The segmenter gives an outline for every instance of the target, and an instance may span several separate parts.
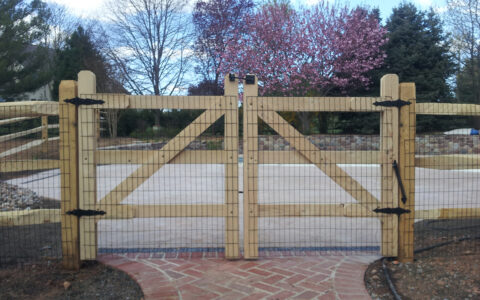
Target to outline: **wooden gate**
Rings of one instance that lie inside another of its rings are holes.
[[[366,217],[379,218],[381,222],[381,251],[383,256],[398,256],[398,215],[374,212],[378,208],[399,208],[399,186],[392,165],[399,162],[399,108],[392,106],[378,106],[373,103],[399,99],[399,84],[397,75],[385,75],[381,82],[381,97],[373,98],[332,97],[323,98],[301,97],[257,97],[257,85],[245,86],[244,118],[244,256],[248,259],[258,258],[259,252],[259,218],[274,217]],[[380,112],[380,151],[366,155],[366,151],[344,151],[344,153],[336,151],[321,151],[309,140],[280,115],[278,111],[311,112]],[[347,193],[357,201],[353,204],[258,204],[259,178],[258,164],[287,164],[290,163],[313,164]],[[337,165],[347,163],[359,164],[366,163],[381,165],[381,195],[380,200]],[[294,148],[294,151],[259,151],[258,142],[259,118]]]
[[[110,219],[200,217],[225,217],[225,257],[229,259],[240,258],[239,235],[239,186],[238,139],[239,135],[238,116],[238,84],[227,76],[225,80],[225,96],[136,96],[120,94],[96,94],[95,74],[84,70],[79,74],[78,85],[73,81],[63,81],[60,87],[60,122],[62,190],[62,241],[64,265],[69,268],[78,268],[80,260],[96,259],[98,247],[97,240],[97,222],[102,219]],[[259,250],[258,229],[259,218],[279,216],[284,217],[316,217],[333,216],[378,218],[381,222],[381,251],[383,256],[394,256],[413,257],[413,213],[407,217],[378,211],[378,209],[414,209],[413,185],[408,183],[414,181],[414,147],[415,114],[414,105],[407,109],[390,106],[375,105],[375,102],[397,100],[402,90],[396,75],[387,75],[382,78],[380,97],[365,98],[345,97],[316,98],[300,97],[258,97],[258,87],[256,78],[253,84],[244,84],[243,144],[244,152],[243,182],[244,186],[243,215],[244,258],[257,259]],[[99,150],[97,146],[99,109],[200,109],[205,111],[159,150]],[[143,205],[122,203],[132,192],[165,165],[178,163],[224,164],[224,204],[185,204]],[[365,151],[324,151],[319,149],[280,115],[278,111],[313,112],[376,112],[380,114],[380,150],[365,155]],[[357,203],[319,204],[295,204],[273,205],[258,203],[258,165],[291,162],[313,164],[354,199]],[[381,165],[381,197],[378,198],[336,164],[342,163],[368,163]],[[97,194],[97,166],[107,164],[140,164],[136,170],[100,199]],[[223,150],[186,150],[186,147],[223,115],[225,123]],[[295,151],[258,151],[258,126],[259,118],[287,141]],[[408,203],[400,203],[399,183],[392,167],[393,162],[398,162],[409,199]],[[408,87],[401,98],[415,104],[414,85]],[[77,100],[88,99],[86,103],[67,104],[66,100],[73,98]],[[80,218],[71,214],[76,210],[84,215]],[[405,229],[399,232],[399,218]],[[400,118],[405,126],[400,130]]]
[[[78,77],[78,95],[80,99],[102,100],[102,104],[88,103],[78,105],[78,140],[74,141],[73,133],[70,139],[72,150],[78,142],[78,208],[82,211],[101,211],[104,215],[82,216],[78,224],[79,234],[80,253],[76,254],[80,260],[97,259],[97,222],[101,219],[108,219],[198,217],[225,217],[225,256],[230,259],[239,258],[238,201],[238,84],[227,79],[225,83],[225,96],[135,96],[115,94],[97,94],[95,88],[95,75],[88,71],[81,71]],[[192,109],[205,111],[177,135],[166,143],[160,150],[99,150],[97,146],[98,109]],[[225,164],[225,200],[224,204],[211,204],[185,205],[181,204],[147,205],[122,204],[122,201],[164,165],[178,163]],[[123,180],[101,199],[97,199],[97,164],[136,164],[141,165],[132,174]],[[185,150],[186,147],[223,115],[225,123],[224,145],[223,150]],[[68,199],[74,205],[67,205],[64,211],[75,209],[75,201]],[[73,109],[73,105],[66,103],[61,94],[62,105]],[[73,98],[72,92],[68,93],[62,92]],[[66,118],[67,109],[61,118]],[[66,186],[72,182],[61,182]],[[74,126],[75,120],[71,120]],[[75,223],[71,219],[69,223]],[[76,129],[71,127],[72,132]]]

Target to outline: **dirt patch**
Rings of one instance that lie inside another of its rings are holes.
[[[480,219],[470,220],[423,221],[415,224],[415,242],[416,250],[425,250],[416,254],[414,263],[399,263],[395,261],[385,260],[390,277],[399,295],[404,299],[480,299],[480,239],[474,237],[480,236]],[[373,299],[394,299],[388,287],[386,277],[383,270],[381,260],[370,265],[365,274],[366,287]],[[433,245],[443,244],[442,246],[431,248]]]
[[[141,299],[143,294],[138,284],[125,273],[97,263],[90,263],[77,272],[62,270],[60,262],[55,262],[18,267],[12,268],[0,269],[0,299]]]

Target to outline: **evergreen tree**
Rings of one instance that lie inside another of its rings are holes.
[[[385,48],[387,57],[381,74],[392,73],[397,74],[402,82],[416,82],[417,102],[449,102],[453,101],[448,79],[455,73],[455,65],[449,51],[450,47],[449,36],[443,32],[441,20],[433,11],[420,11],[412,3],[403,3],[393,9],[393,13],[388,19],[386,25],[388,32],[388,42]],[[439,124],[446,124],[438,118],[423,116],[417,119],[417,132],[444,130]]]
[[[45,23],[49,16],[49,11],[45,4],[39,0],[28,1],[18,0],[0,0],[0,98],[11,100],[21,96],[22,93],[33,91],[49,82],[51,78],[51,74],[47,64],[48,60],[48,49],[41,44],[42,39],[48,31],[48,25]]]
[[[411,3],[403,3],[398,7],[393,9],[393,13],[387,21],[386,26],[389,40],[386,46],[387,56],[384,69],[385,73],[396,73],[402,82],[415,82],[417,90],[417,100],[421,102],[438,100],[442,101],[451,100],[451,92],[447,80],[455,73],[455,66],[449,52],[450,48],[450,42],[448,36],[443,32],[441,20],[432,10],[428,12],[420,11]]]
[[[53,95],[58,98],[58,87],[61,80],[77,80],[78,73],[82,70],[89,70],[96,74],[97,82],[97,92],[126,92],[122,85],[114,79],[114,70],[100,51],[93,41],[92,33],[80,26],[76,30],[67,40],[64,48],[57,51],[55,68],[54,85]]]

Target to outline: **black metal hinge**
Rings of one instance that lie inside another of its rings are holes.
[[[412,103],[409,101],[405,101],[398,99],[399,100],[395,100],[377,101],[372,104],[376,106],[393,107],[397,107],[399,108],[406,105],[410,105]]]
[[[89,210],[77,209],[73,209],[75,210],[67,211],[66,214],[70,215],[74,215],[78,217],[87,216],[105,215],[106,213],[105,211],[97,210]]]
[[[406,213],[410,213],[411,211],[407,209],[403,209],[403,208],[398,207],[396,208],[377,208],[373,210],[374,212],[379,213],[391,214],[395,214],[399,216],[402,214]]]
[[[236,77],[235,74],[230,73],[229,75],[229,79],[230,81],[234,81],[236,79],[240,79],[245,80],[245,83],[248,84],[255,84],[255,76],[253,75],[246,75],[244,78],[240,77]]]
[[[392,165],[392,166],[395,172],[399,186],[401,190],[402,196],[401,200],[403,204],[405,204],[407,200],[406,193],[403,184],[398,167],[396,160],[395,159]]]
[[[92,105],[103,104],[104,102],[103,100],[99,100],[84,98],[75,97],[75,98],[65,100],[66,104],[67,103],[73,104],[78,107],[80,105]]]

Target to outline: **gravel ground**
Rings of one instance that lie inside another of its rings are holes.
[[[20,267],[15,267],[0,269],[0,300],[15,299],[110,299],[143,299],[143,294],[138,284],[126,274],[121,271],[96,263],[91,263],[83,267],[77,272],[63,270],[60,263],[55,260],[49,263],[37,264]]]
[[[0,211],[10,211],[36,208],[41,205],[43,199],[34,192],[28,189],[23,188],[0,181]]]
[[[402,299],[480,299],[480,239],[475,239],[480,233],[480,219],[475,219],[463,220],[422,221],[415,224],[415,248],[420,249],[443,243],[444,245],[416,253],[414,263],[400,263],[395,261],[385,260],[391,280]],[[388,287],[386,277],[383,270],[381,261],[377,261],[370,265],[365,274],[365,284],[373,299],[395,299]],[[466,237],[473,238],[461,241],[459,240]],[[450,240],[454,242],[447,244]]]

